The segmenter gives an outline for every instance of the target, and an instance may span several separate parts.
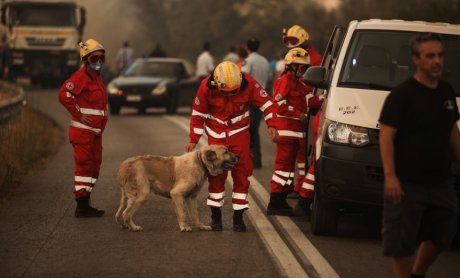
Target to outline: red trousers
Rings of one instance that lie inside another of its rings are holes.
[[[307,198],[309,199],[313,198],[314,189],[315,181],[315,170],[316,156],[315,158],[316,149],[314,145],[313,147],[313,153],[311,157],[311,163],[306,176],[305,176],[303,181],[298,191],[300,196],[303,198]],[[323,110],[319,110],[315,116],[313,120],[313,127],[315,142],[316,144],[317,135],[319,127],[319,122],[321,117],[322,111]]]
[[[248,177],[252,175],[253,167],[252,160],[250,156],[250,137],[248,129],[231,136],[224,139],[215,139],[208,135],[208,141],[209,145],[224,145],[232,152],[239,156],[240,160],[231,171],[231,175],[233,180],[232,201],[233,210],[247,209],[249,207],[247,198],[249,187],[249,182]],[[224,171],[223,173],[217,176],[211,176],[208,178],[209,184],[209,196],[207,200],[207,205],[215,207],[222,207],[224,203],[225,191],[225,183],[228,175],[228,171]]]
[[[74,192],[75,198],[79,198],[89,196],[99,176],[100,167],[102,160],[102,137],[90,131],[84,130],[71,126],[69,128],[69,138],[74,150],[75,171],[74,184],[75,188]]]
[[[294,188],[297,192],[300,188],[305,176],[305,147],[304,138],[286,137],[280,136],[276,147],[275,170],[270,183],[271,193],[286,193],[292,192]],[[298,170],[297,179],[295,186],[294,185],[295,170],[296,162]]]
[[[301,197],[310,199],[313,198],[314,189],[315,181],[315,177],[314,173],[315,169],[315,164],[314,159],[308,170],[307,174],[304,178],[303,182],[298,192]]]

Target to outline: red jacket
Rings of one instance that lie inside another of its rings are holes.
[[[300,120],[301,114],[305,114],[308,112],[308,108],[319,108],[322,102],[321,98],[310,93],[312,89],[303,83],[302,78],[297,77],[291,72],[287,72],[277,79],[274,84],[274,93],[273,102],[277,104],[276,109],[275,126],[280,136],[297,137],[302,139],[305,126]]]
[[[252,77],[248,74],[243,72],[243,79],[240,90],[237,94],[228,96],[223,95],[217,88],[211,85],[212,76],[206,77],[201,83],[192,106],[192,113],[190,123],[190,143],[197,143],[204,132],[210,137],[217,139],[225,139],[235,134],[248,129],[250,124],[249,111],[249,105],[252,104],[260,108],[263,112],[268,126],[273,126],[273,111],[274,107],[269,96],[262,86]]]
[[[105,86],[100,75],[84,66],[78,70],[67,80],[64,83],[60,89],[59,94],[59,100],[64,107],[69,111],[72,117],[71,124],[69,125],[79,128],[89,130],[97,134],[101,134],[105,127],[107,120],[107,106],[108,98]],[[83,114],[89,115],[91,120],[90,124],[83,124],[80,119]]]

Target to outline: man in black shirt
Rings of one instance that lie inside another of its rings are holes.
[[[394,88],[386,100],[380,115],[380,147],[385,177],[385,189],[382,236],[383,242],[383,255],[392,257],[394,270],[397,277],[423,277],[430,266],[436,259],[441,251],[449,247],[457,228],[458,207],[451,170],[452,152],[460,160],[460,134],[457,122],[460,117],[453,89],[449,84],[440,80],[443,69],[443,46],[439,34],[423,33],[414,38],[412,45],[412,59],[416,67],[413,77]],[[420,242],[416,258],[414,252]]]

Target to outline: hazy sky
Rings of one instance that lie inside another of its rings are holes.
[[[135,51],[135,56],[141,56],[143,52],[153,48],[155,42],[153,38],[145,37],[148,27],[138,23],[138,19],[141,15],[139,8],[131,4],[131,1],[121,0],[76,0],[77,3],[85,7],[87,12],[87,24],[85,28],[83,39],[93,38],[100,41],[106,49],[107,58],[107,62],[112,68],[114,65],[114,60],[117,52],[124,40],[130,40],[131,44]],[[334,8],[341,0],[315,0],[329,8]]]

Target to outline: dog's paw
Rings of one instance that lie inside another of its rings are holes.
[[[130,230],[134,232],[139,232],[143,230],[144,229],[140,226],[134,225],[128,228],[130,229]]]
[[[204,225],[198,228],[202,231],[210,231],[213,229],[211,228],[213,227]]]
[[[205,224],[199,226],[199,230],[204,231],[210,231],[212,230],[211,226],[207,225],[203,225]]]
[[[192,230],[193,229],[189,226],[184,226],[180,228],[181,232],[191,232]]]

